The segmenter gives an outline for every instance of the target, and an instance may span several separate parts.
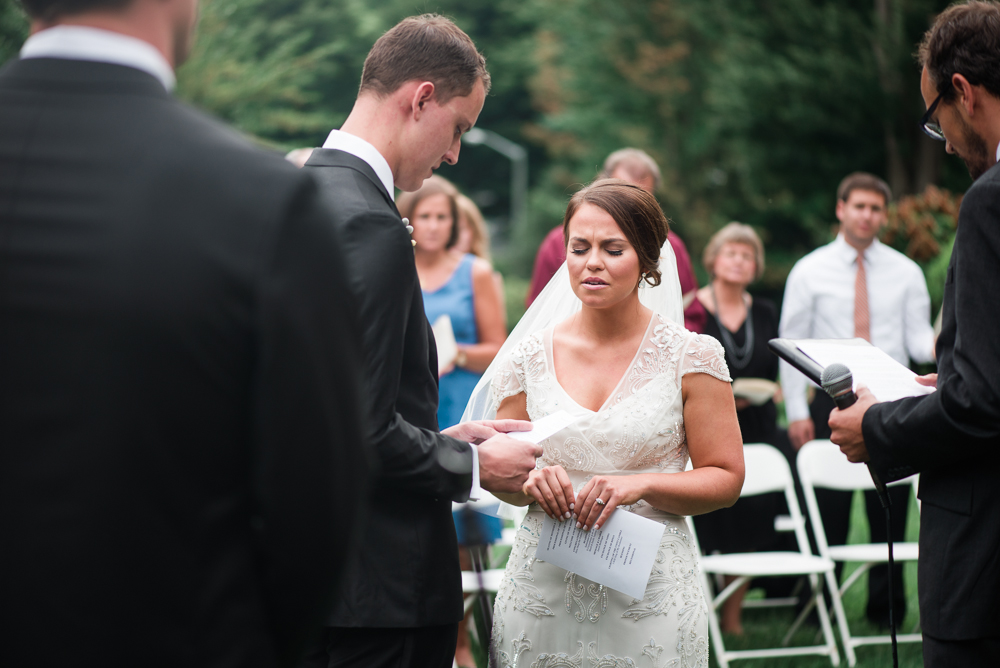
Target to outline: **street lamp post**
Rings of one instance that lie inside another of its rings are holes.
[[[463,136],[463,141],[473,145],[484,145],[502,154],[511,161],[510,210],[511,223],[518,224],[526,221],[527,207],[528,169],[528,152],[523,146],[519,145],[492,131],[478,128],[472,128]]]

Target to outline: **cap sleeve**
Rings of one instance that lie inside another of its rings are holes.
[[[716,339],[708,335],[700,334],[692,334],[688,341],[680,363],[679,374],[680,378],[689,373],[705,373],[725,382],[732,382],[728,367],[725,360],[724,349]]]
[[[511,396],[525,392],[526,384],[525,376],[526,366],[531,365],[531,360],[541,352],[541,342],[539,334],[535,334],[526,338],[514,347],[498,367],[492,380],[491,387],[493,404],[498,407],[503,400]]]

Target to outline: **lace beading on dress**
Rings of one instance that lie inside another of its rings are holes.
[[[598,666],[606,667],[703,668],[708,666],[707,611],[697,575],[697,558],[684,520],[654,508],[642,501],[626,509],[667,525],[643,599],[636,600],[535,558],[544,515],[534,507],[521,525],[495,604],[494,641],[500,668],[522,667],[539,668]],[[518,344],[493,378],[492,391],[495,404],[524,391],[529,416],[533,421],[559,410],[566,410],[580,418],[567,429],[544,441],[541,465],[563,465],[577,492],[594,474],[679,473],[687,466],[688,454],[683,419],[681,381],[687,373],[705,373],[728,383],[730,379],[721,345],[710,337],[691,333],[654,313],[636,356],[606,404],[594,413],[578,405],[559,384],[552,366],[551,329],[531,335]]]

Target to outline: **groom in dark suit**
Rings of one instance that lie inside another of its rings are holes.
[[[351,544],[368,469],[359,395],[360,342],[355,304],[347,287],[344,255],[313,180],[275,155],[265,154],[225,127],[172,99],[173,67],[183,59],[194,23],[197,0],[22,0],[33,20],[33,33],[17,59],[0,70],[0,601],[0,666],[210,667],[295,666],[303,645],[319,632]]]
[[[937,343],[938,370],[935,394],[878,404],[868,390],[860,390],[854,407],[831,415],[832,438],[853,461],[867,461],[886,483],[919,472],[921,507],[919,590],[924,660],[927,668],[997,665],[1000,652],[1000,352],[997,311],[1000,292],[1000,18],[1000,3],[971,2],[950,7],[937,18],[919,50],[923,67],[921,88],[927,111],[922,123],[927,134],[946,141],[946,149],[964,159],[975,182],[962,201],[954,248],[946,278],[942,332]]]
[[[404,20],[379,39],[366,59],[359,95],[349,118],[308,161],[305,170],[314,174],[334,203],[336,228],[343,240],[351,284],[357,296],[367,350],[365,378],[370,411],[369,434],[381,463],[381,476],[376,482],[360,555],[333,610],[328,637],[311,658],[310,665],[369,668],[381,666],[450,667],[456,644],[457,624],[464,614],[456,537],[451,514],[451,501],[466,501],[480,486],[491,491],[519,491],[542,449],[497,433],[531,426],[517,421],[464,425],[437,432],[437,364],[434,338],[424,310],[409,233],[394,204],[394,187],[413,192],[443,161],[453,165],[458,159],[461,136],[475,124],[490,83],[484,60],[466,34],[446,18],[427,15]]]

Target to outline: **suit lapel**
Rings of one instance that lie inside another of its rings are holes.
[[[332,149],[316,148],[305,165],[309,166],[330,167],[339,167],[351,169],[364,175],[377,189],[391,209],[399,216],[398,210],[392,197],[386,190],[385,186],[368,163],[356,156],[338,149]]]

